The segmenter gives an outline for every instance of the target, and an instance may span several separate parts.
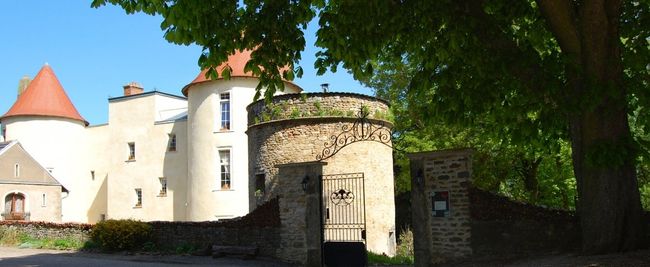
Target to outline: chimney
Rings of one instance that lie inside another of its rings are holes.
[[[29,76],[25,75],[24,77],[19,80],[18,90],[17,91],[18,97],[25,91],[31,81],[31,79]]]
[[[139,83],[135,82],[131,82],[126,85],[123,86],[124,90],[124,96],[136,95],[139,94],[143,93],[143,88]]]

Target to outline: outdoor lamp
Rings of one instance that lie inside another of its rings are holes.
[[[302,188],[305,193],[307,191],[307,187],[309,179],[309,177],[310,176],[306,175],[301,182]]]

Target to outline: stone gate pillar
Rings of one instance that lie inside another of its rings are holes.
[[[320,182],[323,166],[327,163],[319,162],[306,162],[275,165],[278,169],[278,178],[280,218],[281,222],[280,245],[278,256],[282,260],[299,264],[303,266],[321,266],[321,247],[322,243],[321,226]]]
[[[474,150],[468,149],[448,150],[409,154],[412,183],[412,214],[415,256],[415,266],[430,266],[437,262],[471,255],[472,251],[470,242],[471,234],[468,188],[471,177],[471,155]]]

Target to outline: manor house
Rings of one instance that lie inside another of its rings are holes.
[[[130,83],[124,86],[124,95],[108,99],[109,114],[107,124],[89,125],[70,100],[51,67],[46,64],[31,81],[23,80],[16,102],[0,119],[0,143],[6,145],[16,143],[27,153],[20,158],[33,158],[40,166],[12,159],[7,177],[0,177],[0,187],[5,206],[4,219],[11,219],[12,211],[18,210],[40,220],[91,223],[106,219],[130,218],[148,221],[201,221],[225,219],[245,215],[257,205],[249,197],[247,118],[246,106],[252,102],[259,79],[243,71],[251,51],[244,51],[229,57],[228,61],[216,69],[221,70],[227,64],[232,68],[231,79],[207,80],[204,71],[182,89],[182,96],[155,91],[145,92],[138,83]],[[32,169],[45,169],[50,173],[37,179],[58,185],[57,193],[37,187],[19,187],[18,184],[35,185],[32,178],[19,180],[20,170],[27,170],[28,166]],[[43,211],[41,204],[56,198],[61,198],[60,213],[35,214]],[[300,93],[302,88],[286,81],[284,93]]]

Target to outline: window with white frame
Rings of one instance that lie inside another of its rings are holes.
[[[140,208],[138,207],[142,207],[142,190],[141,188],[137,188],[135,189],[136,197],[136,202],[135,207]]]
[[[219,166],[220,164],[219,173],[219,180],[221,190],[227,190],[232,188],[231,179],[231,155],[230,150],[219,150]]]
[[[220,124],[220,130],[230,130],[230,124],[231,120],[230,111],[230,93],[221,93],[220,96],[220,117],[221,115]]]

